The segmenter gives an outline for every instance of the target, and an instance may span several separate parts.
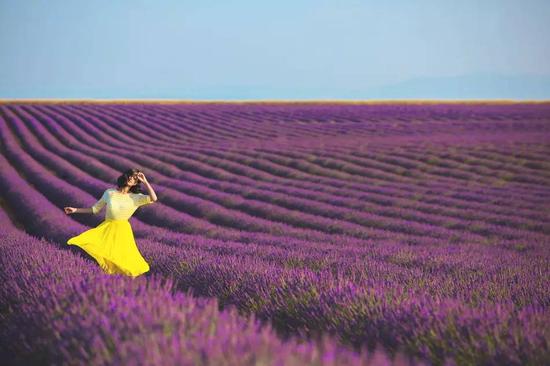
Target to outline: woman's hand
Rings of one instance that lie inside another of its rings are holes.
[[[145,184],[149,183],[148,182],[144,174],[145,173],[139,172],[137,175],[137,179],[141,182]]]
[[[66,214],[70,214],[75,213],[77,209],[72,207],[64,207],[64,210]]]

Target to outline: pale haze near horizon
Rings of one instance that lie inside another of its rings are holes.
[[[141,0],[113,1],[0,1],[0,98],[197,99],[367,99],[432,98],[473,99],[477,98],[550,99],[550,2],[537,0],[435,1],[312,1],[298,0],[267,3],[254,1],[145,1]]]

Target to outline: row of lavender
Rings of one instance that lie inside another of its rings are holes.
[[[47,187],[46,196],[60,207],[69,200],[77,202],[84,202],[95,199],[81,192],[76,181],[74,186],[67,186],[66,182],[52,175],[35,161],[29,157],[10,140],[5,140],[6,152],[19,171],[25,175],[26,181],[38,186]],[[392,255],[382,254],[377,257],[386,262],[394,262],[403,267],[427,266],[426,254],[435,255],[438,251],[442,256],[435,262],[449,263],[446,254],[447,248],[442,241],[434,240],[430,242],[425,239],[426,247],[414,249],[398,247]],[[323,267],[335,270],[339,268],[349,268],[348,258],[355,258],[361,253],[360,261],[365,257],[375,257],[372,246],[380,246],[381,241],[358,241],[340,237],[332,240],[338,242],[338,246],[345,249],[336,248],[335,259],[330,261],[326,258],[322,261]],[[531,281],[529,285],[531,289],[526,295],[524,289],[514,288],[501,290],[497,298],[493,292],[487,298],[499,301],[511,299],[518,304],[529,303],[547,305],[548,301],[541,281]],[[236,239],[260,244],[275,245],[280,250],[283,246],[282,242],[289,242],[284,249],[295,245],[308,250],[308,255],[300,255],[296,257],[297,253],[286,253],[294,258],[307,258],[315,248],[320,248],[319,244],[314,244],[292,240],[287,237],[274,237],[249,234],[244,234]],[[506,248],[521,252],[528,252],[531,256],[540,258],[541,253],[544,253],[545,247],[523,241]],[[149,224],[145,227],[141,224],[136,225],[137,234],[155,234],[160,226],[153,221],[153,229]],[[473,295],[468,291],[456,291],[453,286],[452,293],[456,296],[460,295],[467,300]],[[485,250],[489,256],[493,255],[493,249],[478,245],[479,250]],[[87,220],[86,224],[93,224],[96,218],[82,217]],[[358,268],[359,280],[366,276],[361,275],[364,268]],[[466,246],[460,251],[467,252],[472,250],[470,246]],[[440,287],[436,285],[433,291],[441,291]],[[315,259],[311,259],[311,263],[320,263]],[[519,291],[517,295],[509,297],[515,291]],[[153,218],[162,214],[152,213]],[[178,216],[172,216],[171,220],[177,220]],[[390,249],[387,243],[383,248]],[[427,289],[423,287],[418,290],[424,291]],[[452,284],[457,279],[451,278]],[[55,214],[60,215],[59,208]],[[438,268],[430,268],[431,272]],[[322,255],[328,254],[324,250]],[[413,276],[409,280],[415,281]],[[459,259],[458,255],[452,257]],[[21,212],[22,218],[26,217]],[[404,280],[399,278],[399,283]]]
[[[207,228],[197,228],[198,232],[209,230],[212,224],[244,230],[293,233],[288,225],[308,228],[321,231],[373,238],[379,237],[388,231],[411,235],[452,238],[458,241],[484,240],[489,236],[498,236],[507,239],[525,238],[536,242],[531,231],[545,233],[549,231],[539,207],[533,206],[542,202],[538,197],[531,197],[532,205],[528,207],[529,197],[523,192],[514,195],[514,190],[508,189],[503,193],[508,200],[512,196],[515,200],[506,202],[499,197],[499,205],[475,203],[471,200],[487,200],[487,192],[466,196],[467,202],[450,202],[445,195],[442,200],[436,196],[452,187],[441,185],[424,194],[429,200],[434,198],[442,202],[424,204],[417,198],[408,198],[402,193],[403,197],[396,202],[393,198],[399,195],[399,190],[393,188],[390,183],[381,188],[363,185],[359,187],[353,186],[321,195],[311,183],[305,182],[297,189],[284,188],[279,182],[257,182],[262,178],[253,174],[234,183],[236,174],[221,173],[208,178],[209,172],[198,171],[189,174],[189,167],[179,165],[182,160],[178,158],[171,161],[167,153],[157,155],[157,160],[151,159],[152,151],[137,150],[133,152],[126,148],[113,149],[106,145],[97,144],[97,149],[82,147],[83,152],[78,157],[75,151],[64,151],[50,141],[46,147],[55,151],[64,158],[70,158],[74,164],[81,164],[89,155],[112,166],[89,167],[88,174],[102,176],[104,181],[113,181],[112,175],[131,162],[131,156],[148,169],[150,174],[161,189],[166,187],[168,195],[174,199],[167,203],[179,211],[185,211],[198,219],[196,227],[206,223]],[[31,150],[36,143],[24,136],[25,128],[19,125],[17,129]],[[92,146],[95,139],[83,133],[80,137]],[[47,133],[40,125],[36,131],[38,137]],[[65,136],[64,143],[74,145],[75,141]],[[112,155],[125,156],[113,164]],[[48,161],[50,167],[56,167],[55,158]],[[45,120],[44,126],[50,126],[55,122],[51,120]],[[294,235],[305,236],[302,229]],[[262,184],[261,189],[254,189],[258,184]],[[273,225],[281,221],[284,225]],[[503,203],[511,206],[508,210]],[[258,217],[266,219],[263,223]],[[522,205],[514,207],[516,202]],[[225,174],[225,179],[218,178]],[[489,223],[479,222],[483,219]],[[532,196],[539,192],[531,192]]]
[[[147,142],[143,139],[152,138],[162,142],[162,148],[177,149],[183,145],[180,138],[187,134],[189,127],[189,120],[178,121],[173,118],[165,118],[166,130],[164,134],[159,122],[163,121],[160,116],[155,115],[155,129],[151,131],[139,123],[147,123],[147,119],[131,114],[125,114],[119,111],[118,115],[106,113],[91,113],[88,109],[85,113],[77,107],[75,109],[71,108],[64,114],[72,121],[86,124],[89,120],[93,125],[98,125],[102,128],[93,132],[107,141],[112,142],[116,145],[125,146],[120,144],[126,142],[132,143],[138,141]],[[363,169],[358,172],[361,175],[368,175],[374,171],[373,177],[380,175],[384,179],[383,171],[387,170],[401,175],[403,172],[397,170],[389,164],[380,164],[372,165],[370,161],[367,166],[368,170]],[[445,175],[452,175],[457,168],[460,170],[460,166],[450,164],[447,153],[446,160],[441,167],[450,167],[455,169],[430,169],[430,174],[424,169],[418,168],[423,175],[439,174],[440,178]],[[547,127],[542,121],[528,128],[539,133]],[[174,132],[178,127],[178,122],[184,124],[185,129],[174,138]],[[503,167],[509,174],[510,165],[506,166],[492,164],[491,168],[495,168],[500,171]],[[418,160],[426,156],[426,151],[422,151],[422,156],[412,156],[416,166],[419,162]],[[237,133],[242,133],[242,125],[238,124],[232,126]],[[521,131],[525,130],[524,125],[514,126],[514,131]],[[468,174],[463,177],[471,180],[475,178],[472,174]],[[63,114],[63,110],[53,110],[55,115]],[[330,174],[331,170],[319,170],[315,171]],[[522,176],[526,175],[531,176],[531,172],[524,170]],[[189,147],[186,144],[183,149],[178,149],[184,151],[188,151]],[[399,159],[393,159],[392,163],[396,163],[399,167]],[[290,153],[282,151],[277,151],[278,155]],[[346,135],[346,142],[354,141]],[[388,125],[378,127],[380,129],[387,129]],[[499,126],[501,132],[506,130],[503,126]],[[112,132],[117,137],[110,136],[108,132]],[[324,163],[322,159],[314,159],[318,162]],[[352,169],[351,173],[357,173],[357,171]],[[435,164],[429,160],[430,166]],[[479,158],[474,164],[479,164]],[[260,125],[260,129],[264,128],[264,125]],[[307,168],[311,170],[311,163]],[[510,180],[518,179],[518,177],[514,177]],[[256,141],[261,141],[261,138],[257,138]],[[484,175],[492,174],[490,171]],[[268,168],[274,168],[271,164]],[[227,157],[223,154],[222,159]],[[301,138],[307,141],[302,135]],[[212,124],[208,124],[209,129]],[[357,163],[357,159],[352,163]],[[358,163],[361,165],[365,161]],[[220,147],[216,146],[217,151]],[[406,164],[405,167],[411,167]]]
[[[0,224],[4,230],[0,234],[0,279],[2,283],[0,290],[1,327],[0,332],[0,355],[4,364],[86,364],[101,365],[124,364],[163,365],[256,365],[260,364],[273,365],[408,365],[421,363],[399,354],[389,357],[383,350],[354,352],[338,345],[327,335],[314,342],[305,343],[293,338],[284,343],[268,325],[263,325],[253,317],[243,319],[233,307],[219,312],[216,299],[193,298],[189,294],[175,293],[172,279],[155,275],[134,280],[121,276],[110,276],[100,272],[95,265],[66,250],[55,248],[53,244],[30,236],[10,227],[11,223],[4,212],[0,210]]]
[[[5,142],[7,156],[12,159],[12,163],[16,165],[20,172],[24,173],[27,177],[27,181],[31,182],[39,186],[48,187],[51,192],[47,192],[48,197],[60,207],[69,200],[76,202],[82,202],[82,205],[86,205],[89,201],[94,199],[94,197],[81,196],[79,188],[66,186],[66,181],[69,177],[68,170],[63,171],[66,180],[56,179],[47,170],[31,159],[27,157],[24,151],[19,149],[14,139],[6,139]],[[510,248],[524,251],[533,248],[534,244],[523,241],[514,243]],[[81,177],[75,176],[74,185],[78,186],[86,184],[91,184],[93,177]],[[98,190],[105,186],[109,182],[98,182],[96,186]],[[354,244],[362,247],[364,243],[355,241]],[[158,217],[163,215],[153,212],[152,217]],[[92,220],[89,217],[86,223],[91,224]],[[432,243],[442,243],[432,239]],[[61,166],[61,159],[56,166]],[[219,234],[218,229],[213,232]],[[258,237],[250,236],[256,240]],[[177,219],[177,215],[171,219]],[[541,298],[538,295],[535,299]],[[158,223],[153,221],[153,225]],[[166,198],[169,202],[170,197]],[[163,225],[160,222],[158,226]],[[51,168],[55,168],[54,164]],[[1,132],[5,129],[0,129]],[[167,220],[169,215],[166,215]]]
[[[548,274],[546,262],[540,260],[547,258],[546,253],[533,243],[520,243],[512,248],[539,259],[532,272],[526,270],[526,264],[531,258],[524,258],[513,253],[503,262],[495,264],[491,271],[488,267],[487,276],[479,276],[480,272],[485,269],[487,263],[492,263],[491,251],[487,250],[479,257],[479,253],[468,256],[466,250],[461,251],[456,248],[451,249],[457,253],[450,255],[454,262],[449,257],[449,253],[444,252],[450,248],[441,247],[441,256],[432,262],[430,256],[433,252],[433,248],[426,248],[427,250],[421,253],[417,249],[411,250],[397,246],[391,247],[391,244],[381,243],[389,251],[380,253],[375,251],[377,245],[366,246],[365,242],[350,240],[346,240],[344,247],[355,247],[350,251],[334,251],[331,256],[336,260],[326,260],[329,246],[322,248],[317,244],[302,242],[283,237],[279,242],[267,236],[255,236],[248,235],[239,237],[251,241],[273,245],[280,245],[278,249],[263,252],[265,245],[247,255],[253,258],[270,258],[277,268],[282,263],[289,267],[303,268],[303,271],[297,271],[299,279],[305,280],[306,288],[292,288],[279,299],[272,293],[266,292],[265,283],[275,285],[279,283],[273,277],[266,277],[263,284],[260,280],[255,287],[241,280],[238,273],[233,272],[235,258],[227,258],[229,253],[236,253],[237,258],[246,253],[247,246],[240,245],[232,246],[225,243],[216,243],[212,241],[196,239],[197,245],[202,250],[194,257],[188,252],[174,258],[185,259],[178,263],[183,266],[184,273],[191,273],[191,277],[183,277],[182,286],[191,286],[210,295],[226,298],[228,302],[239,303],[240,288],[244,288],[248,297],[240,298],[240,302],[248,310],[258,310],[257,302],[265,302],[265,298],[257,294],[267,294],[267,299],[274,298],[276,305],[275,310],[270,310],[269,305],[265,313],[275,320],[279,314],[280,324],[294,326],[293,323],[298,323],[298,327],[309,324],[316,317],[315,313],[330,314],[320,320],[314,327],[325,327],[329,324],[347,321],[338,320],[343,315],[335,312],[330,313],[331,309],[313,312],[311,306],[299,306],[300,311],[294,315],[297,321],[285,321],[289,313],[295,312],[296,304],[292,303],[294,298],[300,298],[299,294],[305,294],[306,303],[318,301],[316,296],[311,296],[311,285],[317,285],[311,275],[311,269],[321,270],[329,269],[323,273],[315,272],[314,275],[323,278],[331,277],[334,271],[340,276],[319,284],[314,288],[323,290],[335,288],[335,283],[347,283],[356,279],[355,286],[376,288],[379,283],[388,284],[387,288],[382,287],[387,295],[393,291],[400,291],[398,284],[403,283],[407,284],[407,289],[417,290],[420,294],[430,292],[426,284],[430,285],[434,291],[439,289],[442,282],[447,286],[441,286],[449,292],[435,292],[436,296],[452,297],[458,294],[457,298],[466,301],[470,296],[473,301],[474,305],[479,302],[490,301],[502,302],[508,299],[512,299],[510,304],[520,308],[526,304],[547,306],[547,297],[544,291],[544,284],[547,278],[543,276],[529,282],[532,286],[527,292],[526,296],[522,296],[520,287],[516,286],[512,288],[517,294],[510,293],[503,285],[508,281],[514,281],[518,278],[532,278],[534,273]],[[391,312],[386,309],[379,323],[374,324],[371,329],[354,331],[358,333],[357,339],[365,341],[365,334],[379,332],[386,327],[393,329],[377,337],[382,339],[386,337],[386,343],[397,342],[410,342],[412,338],[422,339],[422,330],[415,335],[411,333],[404,336],[405,340],[399,339],[399,334],[392,333],[400,329],[397,321],[391,321]],[[43,174],[37,173],[38,165],[33,168],[26,168],[25,173],[31,174],[26,178],[29,182],[43,183],[52,187],[61,182],[55,182],[44,170]],[[190,238],[181,235],[167,236],[163,238],[172,245],[190,245]],[[257,263],[252,263],[247,266],[238,266],[245,269],[242,277],[250,276],[258,272],[265,272],[264,267],[256,268]],[[424,281],[420,281],[420,286],[416,288],[416,281],[413,276],[423,276],[427,273],[441,273],[443,278],[439,277],[429,278]],[[289,247],[299,244],[305,249],[302,253],[289,251]],[[480,295],[471,293],[471,288],[482,284],[487,285],[479,290]],[[374,253],[370,258],[378,261],[383,265],[368,264],[368,253]],[[350,267],[348,262],[349,258],[357,259],[358,268]],[[425,353],[432,353],[441,352],[442,345],[440,344]],[[472,276],[468,275],[461,279],[461,272],[464,272],[464,268],[471,270]],[[211,269],[224,268],[229,269],[229,274],[222,271],[221,278],[219,273]],[[220,286],[208,288],[205,284],[211,283],[214,278]],[[336,299],[343,298],[341,292],[335,290],[333,294]],[[432,239],[433,246],[440,246],[442,242]],[[171,268],[167,273],[178,273],[178,268]],[[373,282],[364,282],[374,274],[370,271],[375,272]],[[547,341],[548,337],[539,330],[539,338],[541,333],[542,339]],[[313,248],[319,248],[317,256],[312,254]],[[205,267],[193,267],[199,263],[207,263]],[[288,273],[283,273],[282,280],[290,278]],[[473,356],[479,360],[482,352],[476,351],[477,355]],[[340,333],[345,334],[344,327],[340,323]],[[251,304],[245,305],[248,298],[254,299]],[[361,246],[365,246],[363,253],[357,251]],[[535,329],[529,324],[523,326],[527,329]],[[517,347],[512,347],[512,354],[517,353]],[[398,273],[397,269],[403,269],[404,267],[408,270]],[[213,255],[205,257],[204,250]],[[467,352],[467,350],[461,349],[458,354]],[[21,159],[19,168],[25,165]],[[288,250],[288,254],[280,250],[280,248]],[[539,350],[537,358],[541,355],[543,351]],[[474,262],[478,258],[482,259],[479,263]],[[63,185],[59,185],[59,189],[64,190]],[[414,295],[405,291],[404,295]],[[368,319],[377,317],[371,314]],[[92,178],[84,176],[82,180]],[[415,313],[409,309],[409,315]],[[352,315],[360,319],[359,314]],[[351,268],[350,272],[342,270]],[[51,192],[46,192],[49,198]],[[432,340],[428,345],[436,342]],[[361,267],[366,261],[367,265]],[[378,297],[383,297],[381,292]],[[531,208],[531,212],[537,212]],[[390,277],[390,283],[386,277]],[[273,286],[274,289],[281,286]],[[331,315],[335,318],[330,320]],[[522,258],[527,261],[518,260]],[[394,278],[392,272],[396,273]],[[32,165],[27,163],[27,167]],[[396,310],[404,310],[400,308]],[[489,348],[493,347],[489,344]],[[502,343],[499,347],[503,347]]]
[[[245,137],[250,137],[254,140],[284,137],[302,139],[306,137],[336,137],[342,134],[364,134],[383,136],[401,134],[409,135],[421,132],[432,134],[437,131],[446,131],[463,128],[485,130],[500,130],[509,126],[531,129],[548,126],[538,123],[547,118],[550,108],[548,104],[530,105],[521,104],[493,105],[442,104],[438,105],[415,104],[403,105],[336,105],[332,104],[316,105],[295,103],[280,105],[273,104],[248,106],[215,104],[201,105],[155,105],[153,110],[147,105],[83,105],[81,109],[89,113],[95,109],[104,116],[108,111],[112,115],[119,116],[123,113],[145,116],[148,120],[161,118],[167,115],[186,122],[177,138],[191,144],[207,142],[223,143],[229,139],[241,140]],[[70,105],[55,106],[56,111],[64,107],[75,108],[74,104]],[[160,134],[159,138],[166,138],[166,134]],[[157,127],[162,128],[162,121]]]
[[[252,247],[230,242],[223,243],[165,233],[165,239],[177,246],[171,247],[153,240],[140,240],[140,246],[152,265],[153,272],[173,279],[180,290],[192,289],[196,295],[218,296],[223,304],[237,304],[241,310],[255,312],[261,319],[272,319],[275,327],[284,334],[299,334],[314,335],[327,330],[335,331],[347,342],[357,345],[382,343],[391,349],[402,346],[437,363],[442,363],[445,356],[467,363],[496,363],[521,364],[525,362],[537,364],[547,356],[547,313],[535,306],[525,306],[518,312],[512,303],[492,305],[483,301],[475,307],[470,307],[461,302],[436,295],[432,297],[422,291],[415,293],[405,286],[399,286],[399,280],[421,272],[417,270],[407,273],[390,263],[363,258],[369,276],[354,284],[345,273],[335,275],[330,271],[314,271],[309,268],[283,268],[280,264],[296,258],[293,254],[264,251],[262,246]],[[67,217],[52,214],[56,209],[36,191],[28,190],[12,168],[2,159],[1,187],[10,206],[19,201],[18,212],[26,218],[25,225],[39,220],[42,227],[34,229],[37,235],[66,237],[84,228],[76,225]],[[374,245],[370,248],[390,254],[396,249],[388,244],[381,247]],[[419,281],[434,283],[437,279],[423,278]],[[499,273],[488,269],[489,277]],[[494,267],[509,267],[507,262]],[[544,263],[537,263],[534,267],[540,269]],[[57,227],[55,234],[51,232],[51,227]],[[301,256],[305,257],[308,251],[301,251]],[[486,264],[487,256],[480,266]],[[226,251],[233,250],[235,255]],[[243,256],[248,251],[251,255]]]

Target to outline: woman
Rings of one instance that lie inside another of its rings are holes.
[[[82,208],[64,207],[65,214],[82,213],[97,214],[107,204],[105,220],[96,227],[86,231],[77,236],[70,238],[66,243],[70,245],[76,245],[84,250],[95,259],[103,270],[109,274],[124,274],[134,278],[148,271],[150,267],[138,250],[130,224],[128,220],[138,207],[158,201],[153,189],[141,171],[137,169],[128,169],[117,180],[117,188],[110,188],[105,190],[101,198],[90,208]],[[140,182],[148,188],[149,195],[140,193]]]

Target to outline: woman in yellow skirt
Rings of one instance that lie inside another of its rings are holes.
[[[136,169],[128,169],[117,180],[117,188],[110,188],[105,190],[101,198],[90,208],[82,208],[64,207],[65,214],[84,213],[98,214],[104,206],[107,206],[104,221],[97,226],[69,239],[66,244],[79,246],[95,259],[103,270],[109,274],[123,274],[134,278],[148,271],[150,267],[137,248],[129,220],[138,207],[157,201],[157,197],[152,187],[140,170]],[[144,184],[148,190],[148,195],[140,193],[139,183]]]

